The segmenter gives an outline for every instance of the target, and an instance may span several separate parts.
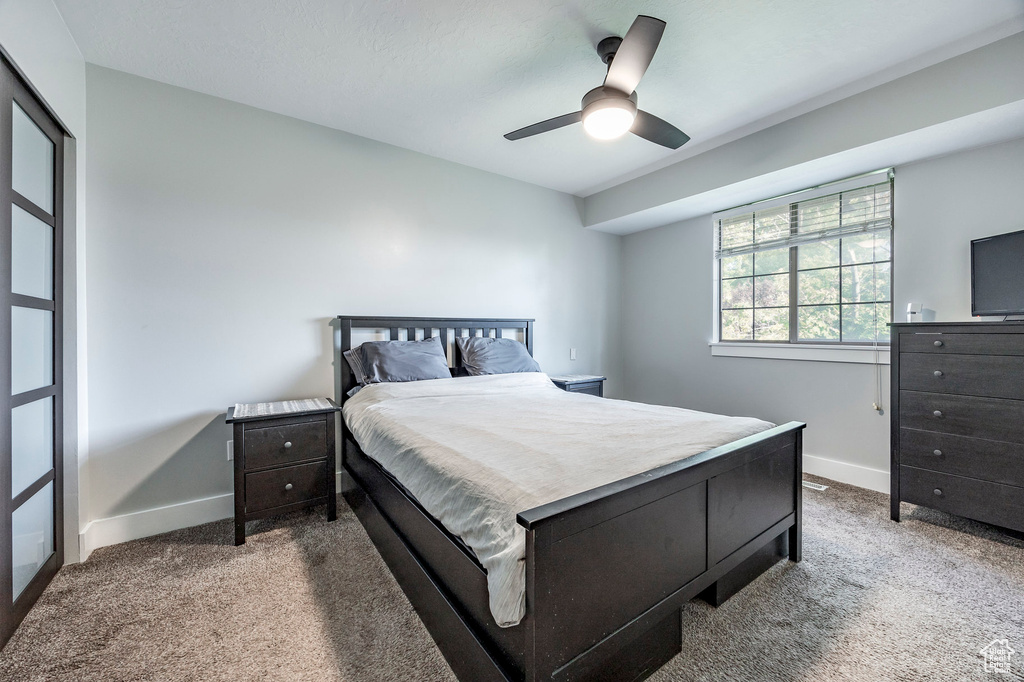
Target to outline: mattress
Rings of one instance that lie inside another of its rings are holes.
[[[499,627],[517,625],[525,614],[525,530],[516,523],[516,513],[646,471],[772,428],[773,424],[753,418],[733,417],[569,393],[559,389],[542,373],[522,373],[369,385],[345,402],[343,414],[347,425],[361,449],[397,479],[435,519],[471,549],[487,573],[490,611]]]

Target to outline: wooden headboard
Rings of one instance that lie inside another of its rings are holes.
[[[521,337],[529,353],[533,354],[534,319],[390,317],[362,317],[338,316],[330,322],[334,330],[335,400],[341,406],[347,398],[347,393],[356,385],[354,377],[342,354],[352,348],[352,330],[385,330],[389,333],[388,340],[399,340],[403,329],[407,339],[440,337],[449,357],[452,375],[457,376],[462,366],[462,361],[458,348],[453,339],[464,336],[478,336],[504,338],[507,330],[515,330]]]

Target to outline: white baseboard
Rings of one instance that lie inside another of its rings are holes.
[[[817,456],[803,454],[803,466],[804,472],[832,480],[888,494],[890,490],[890,475],[889,471],[870,468]]]
[[[232,517],[234,495],[229,493],[221,495],[165,506],[89,522],[79,535],[81,560],[85,561],[91,552],[98,548],[192,526]],[[885,493],[889,493],[889,472],[806,454],[803,458],[804,472],[844,483]],[[342,474],[339,470],[336,474],[337,491],[341,489]]]
[[[157,534],[232,517],[234,513],[232,493],[155,508],[108,518],[93,520],[79,533],[80,560],[85,561],[91,552],[100,547],[116,544]],[[336,489],[340,491],[342,474],[340,470],[336,474]]]
[[[233,516],[234,495],[230,493],[151,509],[89,522],[79,535],[81,558],[82,562],[97,548],[227,518]]]

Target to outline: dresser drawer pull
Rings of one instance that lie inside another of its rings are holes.
[[[934,449],[936,450],[933,450],[933,455],[938,456],[936,457],[941,457],[943,453],[942,452],[942,451],[938,449]]]
[[[943,490],[939,488],[935,488],[933,492],[936,496],[940,496],[940,498],[943,494]]]
[[[933,372],[933,373],[935,377],[939,377],[943,376],[943,372],[941,370],[937,370]]]
[[[293,488],[293,484],[291,483],[287,483],[285,486],[285,491],[290,490]]]
[[[285,449],[289,449],[292,447],[292,443],[289,441],[288,441],[284,443],[284,447]]]
[[[943,342],[939,340],[937,340],[933,342],[933,344],[935,347],[939,347],[943,346]]]
[[[941,411],[937,410],[936,409],[933,413],[934,416],[938,418],[941,418],[943,415]]]

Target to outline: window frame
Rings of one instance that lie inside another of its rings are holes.
[[[836,305],[839,309],[839,330],[842,337],[843,306],[887,304],[891,307],[888,323],[894,320],[893,274],[895,258],[894,239],[894,174],[891,168],[757,202],[745,206],[752,214],[757,212],[755,206],[776,203],[780,208],[788,202],[789,224],[789,235],[798,235],[799,203],[849,191],[849,184],[859,178],[867,180],[872,176],[885,172],[888,179],[873,183],[869,181],[861,186],[879,185],[887,181],[889,185],[889,227],[864,232],[865,235],[876,235],[887,232],[889,237],[889,260],[843,265],[841,257],[838,265],[809,268],[802,271],[837,269],[839,274],[838,301],[834,304],[799,304],[799,285],[798,250],[801,244],[792,244],[787,247],[789,251],[788,274],[789,278],[788,317],[788,339],[722,339],[723,314],[724,308],[722,286],[725,280],[750,278],[752,282],[751,309],[752,317],[758,309],[782,309],[777,306],[757,307],[755,302],[756,290],[756,254],[763,251],[752,251],[751,274],[727,278],[721,276],[722,259],[713,254],[713,310],[714,318],[712,347],[720,346],[725,349],[712,354],[751,357],[762,357],[760,353],[750,354],[742,352],[742,347],[829,349],[867,349],[884,348],[887,356],[891,341],[878,339],[849,341],[822,339],[799,339],[799,311],[801,307],[821,305]],[[842,302],[843,268],[865,265],[877,266],[885,263],[889,265],[889,295],[887,301]],[[721,217],[712,220],[716,244]],[[823,239],[815,243],[829,243],[832,239]],[[876,353],[872,364],[880,361]],[[833,239],[838,241],[844,238],[841,234]],[[838,207],[842,215],[842,199]],[[728,347],[740,349],[734,353]],[[790,201],[782,202],[787,197],[791,197]],[[869,360],[848,360],[858,362]]]

